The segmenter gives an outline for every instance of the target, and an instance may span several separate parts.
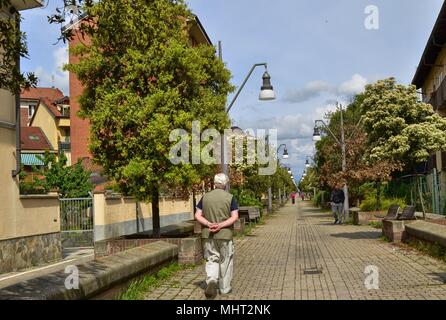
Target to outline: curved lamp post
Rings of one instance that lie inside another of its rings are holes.
[[[276,98],[274,90],[271,84],[271,78],[268,72],[267,67],[267,63],[258,63],[253,65],[248,74],[245,78],[242,84],[236,93],[226,110],[226,113],[230,113],[229,112],[243,89],[254,70],[256,68],[260,66],[265,66],[265,71],[262,78],[263,82],[259,96],[259,101],[270,101]],[[223,133],[221,140],[221,156],[222,170],[225,174],[229,176],[229,169],[228,164],[226,160],[226,145],[225,136]],[[227,192],[230,188],[229,184],[227,186]]]
[[[340,108],[340,126],[341,136],[339,140],[334,133],[330,130],[326,123],[322,120],[316,120],[314,130],[313,137],[313,141],[321,141],[321,133],[318,124],[321,124],[330,134],[341,147],[342,159],[342,171],[345,172],[346,170],[346,147],[344,127],[343,110],[344,112],[342,105],[338,104]],[[345,213],[349,214],[348,186],[346,182],[343,189],[345,197],[344,207]],[[349,138],[351,138],[358,128],[363,119],[363,115],[359,120]]]

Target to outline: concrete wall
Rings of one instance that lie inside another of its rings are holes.
[[[148,231],[152,230],[152,212],[150,203],[139,203],[137,218],[137,203],[134,198],[126,197],[120,197],[110,198],[103,194],[94,194],[95,241],[115,238],[126,235],[130,235],[139,232]],[[178,200],[160,199],[160,217],[161,227],[193,219],[192,197],[188,200],[184,201]]]
[[[12,172],[16,167],[16,128],[5,128],[0,126],[0,255],[0,272],[8,272],[60,258],[60,242],[59,233],[60,229],[58,205],[58,198],[45,196],[20,198],[18,178],[12,177]],[[15,96],[8,91],[0,89],[0,120],[15,124],[16,120],[15,111]],[[22,2],[23,9],[28,2]]]

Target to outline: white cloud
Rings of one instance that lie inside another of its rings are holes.
[[[354,74],[351,79],[343,83],[339,86],[338,91],[340,95],[352,95],[357,94],[363,91],[368,81],[366,78],[358,74]]]
[[[350,79],[344,82],[337,86],[333,85],[321,80],[317,80],[309,82],[301,89],[296,89],[288,91],[285,95],[284,101],[292,103],[298,103],[306,101],[320,96],[325,93],[333,95],[340,98],[345,97],[349,97],[355,94],[359,93],[363,91],[365,86],[369,81],[364,77],[359,74],[354,74]]]
[[[53,65],[50,71],[47,70],[41,66],[38,66],[34,71],[39,80],[39,86],[46,87],[50,87],[54,85],[57,89],[58,88],[63,91],[65,95],[69,95],[69,76],[68,72],[61,70],[64,64],[68,63],[68,51],[67,47],[59,47],[53,51],[52,55],[53,59]]]
[[[291,90],[285,94],[284,100],[288,102],[295,102],[293,103],[303,102],[316,97],[320,96],[323,92],[327,92],[331,90],[331,85],[323,81],[317,80],[316,81],[312,81],[306,84],[304,88],[300,89]]]

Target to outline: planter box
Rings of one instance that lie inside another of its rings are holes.
[[[400,242],[404,239],[405,235],[405,221],[395,220],[382,220],[383,224],[382,231],[383,236],[387,237],[390,241],[395,242]]]
[[[199,237],[189,237],[187,238],[173,238],[151,239],[116,239],[99,241],[95,243],[95,257],[97,258],[104,257],[121,252],[131,249],[144,246],[156,242],[161,241],[176,245],[178,248],[178,263],[183,264],[199,264],[203,259],[203,252],[201,238]]]

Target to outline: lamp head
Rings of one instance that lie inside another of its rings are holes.
[[[263,75],[263,83],[259,96],[259,100],[264,101],[276,100],[275,99],[275,93],[271,84],[271,78],[268,72],[266,70]]]
[[[314,128],[313,139],[313,141],[320,141],[321,139],[321,134],[319,129],[316,125]]]
[[[289,157],[288,151],[286,147],[285,147],[283,155],[283,159],[288,159]]]

